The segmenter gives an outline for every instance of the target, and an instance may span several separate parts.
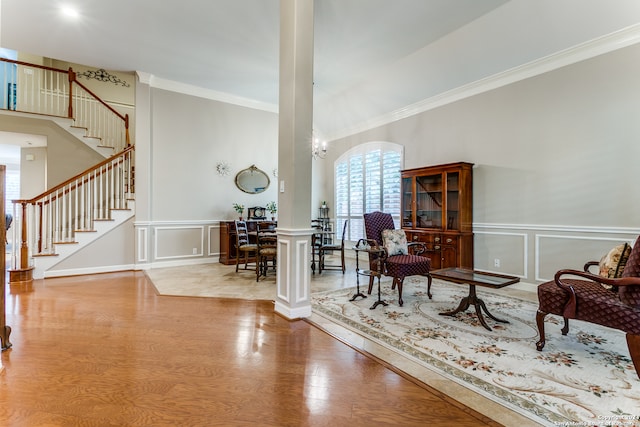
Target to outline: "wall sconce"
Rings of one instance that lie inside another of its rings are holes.
[[[327,151],[327,142],[314,137],[312,140],[312,157],[314,160],[317,159],[323,159],[326,157]]]

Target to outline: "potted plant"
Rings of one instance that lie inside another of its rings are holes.
[[[272,220],[275,220],[275,215],[277,211],[277,205],[275,201],[270,201],[266,206],[267,211],[269,211],[270,212],[272,216]]]
[[[242,215],[244,211],[245,208],[244,205],[236,203],[234,203],[233,206],[234,210],[239,214],[239,220],[242,220]]]

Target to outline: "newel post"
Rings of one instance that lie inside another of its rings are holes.
[[[21,269],[24,269],[28,268],[28,254],[27,229],[27,205],[26,201],[21,203],[22,210],[21,233],[20,266]]]
[[[131,145],[130,142],[129,123],[129,116],[127,113],[125,116],[125,133],[126,147],[128,147]]]
[[[72,118],[74,117],[73,112],[73,83],[76,79],[76,74],[72,69],[72,67],[69,67],[68,71],[69,89],[69,97],[68,114],[68,118]]]
[[[20,201],[22,209],[20,226],[21,224],[21,229],[20,264],[18,268],[9,270],[10,277],[9,281],[11,283],[30,282],[33,278],[33,267],[29,267],[29,251],[27,239],[27,201]]]

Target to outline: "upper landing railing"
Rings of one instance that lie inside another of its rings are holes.
[[[73,119],[73,127],[84,128],[86,132],[85,136],[98,139],[100,146],[113,148],[114,153],[120,152],[130,145],[129,124],[128,115],[122,115],[98,97],[78,80],[76,74],[71,68],[64,70],[12,60],[0,58],[0,87],[1,109]]]

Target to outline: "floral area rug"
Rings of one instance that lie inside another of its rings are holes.
[[[314,293],[312,297],[313,311],[328,318],[420,363],[471,389],[544,425],[640,426],[640,382],[631,362],[623,332],[580,321],[570,321],[569,335],[561,336],[562,318],[548,314],[546,320],[546,345],[541,353],[536,350],[538,335],[535,323],[537,303],[504,296],[477,286],[478,296],[483,299],[492,315],[510,322],[499,323],[485,316],[492,331],[485,329],[478,321],[473,307],[454,316],[442,316],[437,313],[454,309],[468,292],[468,286],[434,280],[432,288],[433,299],[429,300],[426,293],[426,280],[422,278],[406,278],[404,287],[402,308],[397,303],[397,291],[390,288],[390,283],[382,283],[382,299],[390,305],[369,309],[377,299],[376,290],[367,298],[348,301],[355,293],[355,288]]]

